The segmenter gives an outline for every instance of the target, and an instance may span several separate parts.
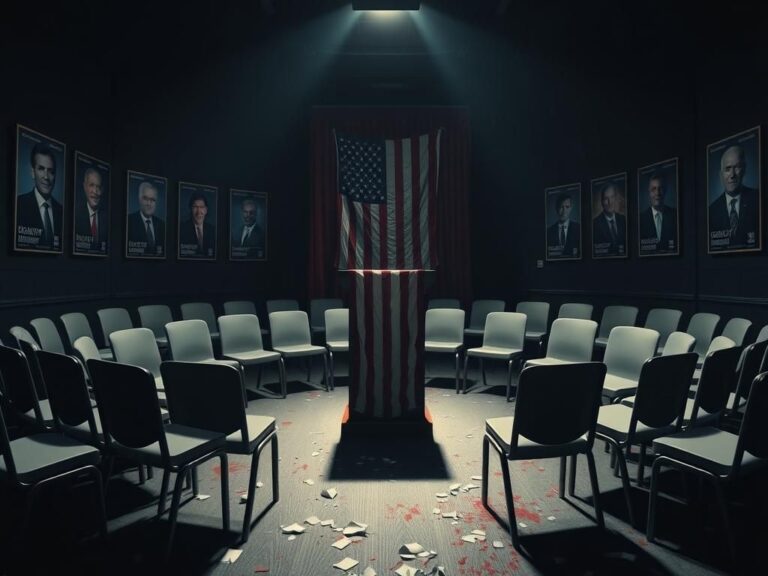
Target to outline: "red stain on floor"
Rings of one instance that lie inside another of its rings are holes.
[[[267,573],[269,572],[269,568],[265,566],[257,565],[255,568],[254,572],[257,573]]]
[[[539,514],[535,512],[528,510],[524,505],[520,505],[515,507],[515,513],[519,521],[520,520],[525,520],[533,522],[537,524],[541,522],[541,518]]]
[[[236,462],[228,463],[228,474],[231,475],[246,471],[250,466]],[[216,465],[212,468],[214,475],[220,479],[222,470],[220,465]]]
[[[471,503],[477,514],[481,522],[491,522],[494,520],[492,515],[490,513],[484,506],[482,502],[481,498],[474,498]]]
[[[463,566],[466,564],[467,558],[465,555],[458,560],[458,565]]]
[[[556,486],[551,486],[547,491],[545,495],[545,497],[550,498],[557,497],[559,494],[559,490]]]
[[[287,427],[293,424],[293,422],[291,421],[285,420],[280,423],[280,426],[285,427]]]
[[[502,476],[502,472],[500,471],[495,471],[494,474],[495,477],[500,477]]]
[[[304,471],[308,470],[309,465],[306,462],[305,464],[299,465],[295,467],[292,473],[293,474],[295,474],[300,471]]]

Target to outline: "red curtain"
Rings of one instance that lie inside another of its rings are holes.
[[[311,125],[311,208],[309,248],[308,298],[320,298],[341,294],[334,265],[339,239],[339,226],[337,210],[337,171],[336,150],[333,131],[356,136],[372,138],[397,138],[416,135],[442,128],[438,189],[438,208],[437,229],[439,264],[434,284],[429,290],[430,296],[459,298],[466,306],[472,300],[471,287],[469,209],[470,130],[468,109],[464,107],[318,107],[313,110]]]

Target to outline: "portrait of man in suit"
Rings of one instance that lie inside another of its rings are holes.
[[[580,230],[579,223],[571,218],[574,202],[572,194],[564,191],[557,194],[555,198],[555,207],[557,215],[557,220],[547,228],[547,254],[549,259],[568,258],[580,258]]]
[[[266,230],[265,211],[266,197],[253,194],[239,194],[235,198],[239,198],[239,210],[232,206],[232,214],[239,214],[240,225],[232,227],[231,242],[231,259],[252,259],[259,260],[266,259]]]
[[[34,188],[16,197],[16,247],[42,251],[61,252],[62,241],[63,208],[61,202],[54,197],[54,191],[57,179],[57,165],[56,154],[47,142],[37,142],[32,146],[29,158],[29,168]]]
[[[160,200],[158,187],[152,182],[148,180],[142,180],[138,186],[138,203],[139,209],[129,214],[127,224],[127,255],[137,257],[165,257],[165,222],[156,215],[157,207]]]
[[[179,258],[206,259],[216,259],[216,228],[206,220],[209,209],[208,200],[203,192],[195,191],[190,194],[188,202],[189,217],[180,223],[179,234]]]
[[[90,163],[82,172],[82,180],[75,183],[80,187],[75,191],[74,225],[75,230],[74,253],[94,255],[108,255],[108,235],[109,219],[105,191],[106,178],[94,164]],[[76,171],[79,169],[78,162],[83,156],[76,156]]]
[[[647,182],[648,207],[639,213],[639,229],[640,255],[671,253],[677,253],[678,233],[677,211],[665,203],[666,189],[664,178],[661,173],[655,172],[648,177]]]
[[[743,184],[748,168],[744,146],[737,144],[726,147],[719,161],[719,179],[722,186],[721,192],[714,201],[710,203],[708,214],[710,251],[747,250],[759,249],[760,233],[759,229],[760,215],[760,201],[758,190]]]
[[[610,181],[602,185],[600,193],[600,203],[602,210],[593,220],[592,230],[593,234],[593,257],[621,257],[626,256],[626,216],[619,212],[619,197],[622,196],[622,191],[615,182]]]

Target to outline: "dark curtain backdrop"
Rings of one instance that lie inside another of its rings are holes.
[[[339,232],[339,221],[337,211],[337,171],[336,151],[333,131],[367,138],[397,138],[411,136],[443,128],[441,140],[438,191],[437,231],[439,264],[434,285],[428,290],[431,297],[457,297],[467,306],[472,298],[470,255],[469,205],[470,133],[468,108],[463,107],[318,107],[313,110],[311,125],[311,201],[308,276],[308,298],[328,297],[340,294],[335,266]]]

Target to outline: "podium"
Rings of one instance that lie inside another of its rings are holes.
[[[338,270],[340,284],[348,299],[350,314],[350,370],[349,403],[342,418],[342,439],[348,436],[432,436],[431,416],[425,405],[424,366],[424,346],[425,292],[434,281],[434,270],[390,270]]]

